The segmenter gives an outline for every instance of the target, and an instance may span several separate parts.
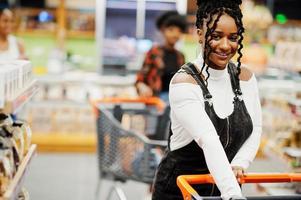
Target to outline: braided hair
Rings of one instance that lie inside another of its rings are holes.
[[[235,21],[236,25],[238,29],[238,37],[239,35],[238,44],[239,46],[237,51],[239,55],[237,59],[237,74],[236,78],[238,79],[239,75],[241,71],[241,63],[242,53],[241,51],[243,47],[242,41],[244,37],[243,36],[244,29],[242,21],[243,16],[240,7],[239,7],[243,0],[197,0],[197,5],[198,7],[196,15],[196,27],[201,30],[205,24],[207,29],[205,36],[205,49],[207,49],[203,52],[203,56],[204,62],[200,73],[201,75],[206,65],[207,77],[205,81],[208,85],[208,79],[210,75],[208,71],[209,67],[205,62],[208,57],[212,51],[211,47],[209,45],[212,39],[211,35],[215,30],[217,26],[218,21],[223,14],[227,14],[232,17]],[[209,25],[213,23],[212,27]]]

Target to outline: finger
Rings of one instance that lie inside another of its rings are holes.
[[[234,176],[237,178],[237,170],[233,169]]]
[[[241,178],[242,176],[243,178],[243,170],[242,169],[238,169],[237,172],[237,177]]]

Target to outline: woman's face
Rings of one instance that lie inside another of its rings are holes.
[[[209,66],[215,69],[224,69],[229,61],[235,54],[238,48],[238,29],[236,25],[235,20],[230,16],[224,13],[219,19],[217,23],[216,29],[214,31],[208,39],[211,40],[209,44],[211,48],[211,52],[209,58],[206,62],[208,62]],[[204,49],[205,39],[206,23],[205,21],[203,30],[198,31],[200,37],[200,41],[202,42]],[[215,22],[215,19],[211,21]],[[213,23],[211,23],[212,28]]]
[[[13,14],[10,10],[6,9],[4,10],[3,11],[1,15],[0,13],[0,34],[3,35],[7,35],[11,33],[12,32],[13,24]]]
[[[168,45],[173,46],[178,42],[182,35],[182,32],[180,28],[176,26],[169,26],[162,29],[162,31],[163,35],[165,40]]]

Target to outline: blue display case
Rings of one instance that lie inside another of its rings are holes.
[[[102,0],[102,3],[97,2],[98,22],[96,22],[96,26],[98,26],[96,36],[98,43],[99,66],[101,74],[119,74],[124,75],[128,73],[128,69],[133,72],[139,69],[142,63],[144,54],[151,46],[153,42],[160,42],[160,35],[155,26],[156,19],[162,12],[170,10],[177,10],[180,1],[182,5],[185,0],[106,0]]]

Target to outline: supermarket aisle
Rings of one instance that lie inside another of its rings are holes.
[[[30,199],[35,200],[94,200],[94,196],[98,177],[96,156],[92,154],[39,154],[33,159],[26,178],[25,185],[30,194]],[[123,187],[127,194],[128,199],[134,200],[143,199],[148,189],[147,185],[139,183],[129,182],[123,186]],[[108,190],[111,182],[107,181],[102,184],[103,190]],[[104,198],[99,198],[100,200]]]
[[[38,154],[34,159],[30,168],[29,169],[26,179],[25,185],[29,192],[32,200],[70,200],[68,199],[77,200],[94,200],[94,196],[97,180],[97,163],[96,156],[92,154]],[[286,166],[276,157],[268,157],[270,158],[257,159],[253,164],[248,171],[251,172],[282,172],[286,171]],[[133,182],[127,182],[123,187],[129,200],[144,200],[148,189],[147,185]],[[258,193],[254,185],[246,185],[244,188],[244,192],[247,196],[258,195]],[[108,190],[110,183],[107,181],[102,183],[103,190]],[[100,200],[105,198],[99,198]]]

